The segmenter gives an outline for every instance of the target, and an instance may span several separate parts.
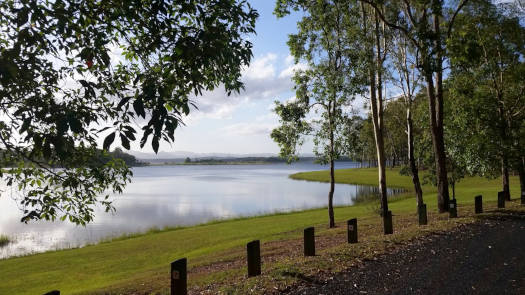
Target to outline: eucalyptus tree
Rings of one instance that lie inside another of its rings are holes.
[[[407,137],[407,150],[408,158],[412,180],[416,194],[418,208],[424,205],[423,196],[419,175],[419,170],[415,159],[414,150],[414,135],[413,112],[417,92],[420,90],[421,77],[417,69],[417,51],[414,47],[404,35],[398,34],[394,39],[394,49],[392,53],[392,63],[397,74],[393,79],[395,85],[402,90],[402,94],[399,98],[403,103],[406,111],[405,130]]]
[[[48,0],[5,0],[0,2],[0,148],[3,152],[0,161],[0,166],[13,166],[8,170],[0,170],[3,179],[8,186],[16,186],[22,194],[19,202],[23,209],[23,220],[66,218],[78,224],[84,224],[92,220],[94,204],[100,204],[107,210],[113,210],[108,192],[121,192],[130,178],[131,171],[123,162],[115,160],[104,164],[94,164],[90,162],[97,153],[98,143],[104,137],[103,148],[107,151],[117,137],[124,148],[129,149],[132,141],[139,141],[142,148],[150,140],[154,152],[158,151],[160,141],[174,142],[174,132],[188,113],[192,104],[189,97],[223,85],[228,94],[243,88],[240,79],[242,68],[250,62],[252,44],[244,38],[254,32],[257,13],[245,0],[215,1],[200,0],[180,1],[160,0],[156,1]]]
[[[481,0],[465,7],[465,11],[457,16],[458,28],[449,40],[452,57],[452,72],[451,89],[457,105],[457,118],[467,128],[463,131],[472,139],[464,144],[470,148],[464,160],[473,172],[484,174],[495,174],[499,165],[502,182],[502,189],[510,199],[509,178],[509,168],[521,170],[524,154],[523,141],[521,137],[525,118],[525,29],[516,18],[506,16],[490,1]]]
[[[446,38],[451,34],[456,17],[469,0],[450,1],[438,0],[429,0],[415,1],[405,0],[401,1],[397,0],[390,1],[378,0],[357,0],[374,8],[376,14],[384,24],[402,34],[411,42],[418,52],[417,66],[426,84],[429,110],[429,117],[435,162],[438,191],[438,208],[440,212],[448,211],[449,196],[446,163],[446,155],[444,137],[444,92],[443,87],[444,63],[447,56]],[[391,10],[383,10],[384,5],[389,3],[396,5],[399,9]]]
[[[387,218],[389,210],[388,205],[385,164],[385,144],[384,137],[385,133],[384,112],[384,89],[385,67],[391,35],[390,30],[380,18],[379,14],[384,12],[389,9],[386,5],[379,5],[372,7],[361,3],[360,8],[360,35],[363,43],[364,61],[367,67],[365,71],[361,73],[365,78],[369,88],[367,93],[369,97],[372,121],[374,129],[374,135],[376,150],[376,156],[377,160],[381,208],[381,216],[383,216],[384,228],[384,233],[391,233],[389,228]]]
[[[280,155],[290,161],[297,159],[298,148],[304,141],[305,136],[313,136],[314,150],[319,162],[330,164],[330,188],[328,196],[329,227],[335,227],[333,207],[333,198],[335,186],[334,161],[339,157],[346,154],[346,145],[348,139],[345,133],[349,122],[350,103],[360,90],[360,76],[356,74],[360,65],[357,32],[355,25],[356,18],[350,1],[322,1],[312,0],[296,1],[278,0],[274,13],[279,17],[283,17],[289,13],[291,9],[303,11],[304,15],[297,25],[298,29],[297,34],[290,35],[288,43],[291,53],[297,62],[301,61],[306,62],[308,69],[296,72],[294,77],[296,93],[296,99],[283,103],[276,102],[275,112],[280,116],[280,126],[273,130],[271,136],[280,146]]]

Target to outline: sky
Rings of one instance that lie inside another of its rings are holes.
[[[256,26],[257,34],[249,37],[253,44],[253,58],[249,67],[244,70],[242,80],[245,84],[245,90],[238,95],[227,96],[222,87],[212,92],[205,93],[201,96],[194,99],[199,109],[192,109],[190,115],[184,119],[186,126],[178,127],[175,133],[175,142],[171,144],[162,143],[159,150],[164,152],[183,151],[189,151],[199,153],[231,153],[236,154],[269,153],[278,154],[279,148],[270,137],[271,130],[278,125],[278,119],[272,110],[275,100],[284,101],[294,97],[293,84],[291,78],[294,69],[302,65],[295,65],[286,44],[289,34],[296,32],[296,23],[301,15],[295,14],[278,20],[272,13],[276,1],[272,0],[250,0],[250,4],[260,13]],[[145,146],[141,152],[152,152],[151,146]],[[306,144],[304,152],[311,152],[310,144]],[[131,149],[139,152],[138,144],[134,144]]]
[[[270,137],[271,130],[278,126],[278,119],[273,110],[275,100],[284,101],[291,99],[295,96],[291,79],[294,69],[305,65],[295,65],[287,45],[288,35],[297,32],[297,23],[301,15],[297,13],[278,19],[272,14],[275,4],[275,0],[249,0],[250,4],[260,13],[256,26],[257,35],[249,37],[253,44],[253,53],[254,57],[249,67],[245,71],[242,79],[245,84],[245,90],[238,95],[228,97],[222,88],[210,93],[204,93],[202,97],[194,98],[199,110],[193,109],[190,114],[185,120],[186,126],[176,128],[174,144],[162,143],[159,150],[164,152],[183,151],[189,151],[199,153],[229,153],[238,154],[271,153],[275,154],[279,153],[279,147]],[[358,98],[353,104],[353,109],[362,114],[367,112],[363,107],[363,98]],[[311,155],[313,146],[312,141],[308,139],[299,153]],[[394,87],[387,87],[387,96],[398,96],[401,90]],[[152,152],[151,146],[147,146],[141,151],[146,152]],[[138,144],[134,144],[132,150],[139,150]]]
[[[167,152],[184,151],[198,153],[258,154],[278,154],[280,148],[270,137],[271,130],[279,125],[278,118],[273,110],[276,100],[283,102],[294,98],[295,94],[291,78],[295,69],[307,67],[303,63],[295,64],[286,43],[289,35],[297,32],[297,22],[301,17],[301,13],[295,12],[283,18],[278,19],[273,13],[276,0],[250,0],[249,3],[260,13],[256,25],[256,35],[250,35],[249,39],[253,45],[253,57],[251,63],[243,72],[242,80],[246,88],[238,95],[227,96],[222,87],[212,92],[208,92],[193,99],[199,109],[192,109],[188,117],[184,118],[185,126],[179,126],[175,132],[175,143],[161,142],[159,152]],[[137,141],[131,145],[131,151],[154,153],[149,143],[141,150]],[[312,141],[307,139],[300,151],[301,154],[312,154],[313,146]],[[362,110],[362,103],[356,102],[355,108]]]

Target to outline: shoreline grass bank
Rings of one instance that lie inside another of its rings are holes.
[[[326,225],[328,220],[326,209],[313,209],[304,211],[220,221],[196,226],[154,232],[76,249],[64,250],[8,259],[0,260],[0,295],[14,291],[18,294],[41,294],[54,289],[61,290],[64,294],[151,293],[169,294],[169,263],[178,258],[187,257],[189,265],[189,283],[192,290],[215,290],[234,291],[241,295],[248,288],[265,292],[266,288],[284,288],[302,275],[318,269],[334,270],[333,264],[326,261],[327,255],[332,259],[341,259],[338,267],[343,267],[352,261],[348,258],[374,255],[404,241],[435,230],[445,230],[463,222],[471,222],[472,218],[465,215],[475,195],[482,194],[487,208],[494,208],[500,186],[499,180],[488,180],[480,178],[469,178],[460,182],[456,189],[460,216],[467,216],[456,220],[450,220],[444,215],[436,214],[436,189],[427,185],[423,187],[425,201],[428,205],[430,226],[418,228],[415,213],[415,198],[394,198],[390,206],[394,214],[394,236],[384,237],[380,232],[380,219],[375,212],[375,204],[365,203],[352,206],[335,208],[336,221],[339,226],[335,229],[328,229]],[[245,243],[255,239],[262,240],[263,277],[245,279]],[[341,183],[377,185],[377,169],[344,169],[336,171],[336,180]],[[302,258],[302,230],[309,226],[316,226],[316,238],[319,244],[319,257],[308,259]],[[344,242],[344,221],[355,217],[359,218],[360,245],[349,248]],[[406,196],[411,195],[411,177],[400,176],[397,169],[387,169],[387,186],[407,189]],[[328,174],[327,170],[292,175],[291,178],[317,181],[324,181]],[[511,191],[513,199],[517,199],[518,187],[517,177],[511,177]]]

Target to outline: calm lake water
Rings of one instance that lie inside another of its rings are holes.
[[[56,249],[81,246],[128,233],[142,232],[154,228],[199,224],[211,220],[320,207],[327,206],[328,184],[293,180],[287,176],[297,172],[328,169],[328,167],[310,163],[297,163],[292,165],[282,164],[256,165],[172,166],[137,167],[133,169],[134,177],[123,194],[114,197],[115,213],[106,213],[101,210],[97,210],[94,222],[84,227],[70,224],[66,222],[34,222],[27,224],[20,223],[21,213],[11,195],[5,192],[0,198],[0,234],[6,234],[14,241],[0,249],[0,258],[33,253]],[[334,200],[335,205],[352,205],[356,197],[378,192],[376,187],[350,185],[336,185]],[[338,162],[335,168],[353,168],[359,165],[353,162]]]

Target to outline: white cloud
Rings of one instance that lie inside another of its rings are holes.
[[[255,59],[250,65],[243,73],[243,78],[250,80],[258,80],[271,78],[275,76],[275,70],[274,63],[278,57],[274,53],[269,53],[264,56],[260,58]]]
[[[285,60],[286,64],[288,65],[292,65],[294,62],[294,57],[292,55],[288,55]]]
[[[258,115],[260,116],[255,117],[255,121],[258,122],[265,122],[263,121],[272,122],[277,122],[279,118],[278,117],[273,111],[273,109],[272,108],[272,112],[267,113],[263,115]]]
[[[239,136],[260,135],[264,135],[269,136],[271,132],[277,125],[276,123],[236,123],[238,124],[233,124],[223,128],[223,131],[229,135]]]
[[[190,117],[190,121],[202,118],[210,118],[223,119],[230,118],[234,112],[241,104],[252,102],[257,100],[273,98],[277,99],[279,95],[293,90],[293,83],[290,78],[292,76],[286,76],[282,71],[277,76],[276,66],[281,61],[273,52],[254,59],[250,66],[244,71],[241,79],[245,85],[245,89],[238,94],[233,94],[228,97],[223,88],[220,88],[210,92],[206,92],[201,96],[193,98],[199,110],[192,111]],[[283,71],[292,71],[288,68]]]
[[[297,70],[304,70],[308,69],[308,68],[307,64],[303,63],[300,63],[296,64],[290,65],[279,74],[279,78],[291,78]]]

